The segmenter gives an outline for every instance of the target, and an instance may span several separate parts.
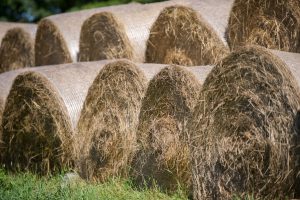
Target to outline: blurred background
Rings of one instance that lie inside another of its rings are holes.
[[[0,0],[0,21],[28,22],[37,22],[42,18],[50,15],[55,14],[66,12],[92,8],[112,5],[123,4],[133,2],[133,0]],[[134,2],[146,3],[162,1],[163,0],[134,0]]]

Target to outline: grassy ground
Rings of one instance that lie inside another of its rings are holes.
[[[76,181],[69,185],[65,180],[63,175],[60,175],[52,177],[41,177],[28,173],[14,175],[6,173],[5,171],[0,169],[0,200],[14,200],[21,199],[25,200],[38,199],[40,200],[45,199],[49,200],[66,199],[76,200],[93,199],[117,200],[134,199],[139,199],[143,200],[150,199],[157,200],[155,199],[168,200],[177,200],[186,199],[186,197],[178,191],[178,193],[171,196],[162,193],[157,189],[151,189],[140,191],[134,189],[129,181],[119,180],[115,179],[103,184],[87,184],[81,181]]]

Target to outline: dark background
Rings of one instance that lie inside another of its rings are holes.
[[[112,5],[123,4],[131,2],[133,0],[0,0],[0,21],[28,22],[37,22],[42,18],[50,15],[59,13],[79,10],[92,8]],[[135,2],[146,3],[161,1],[163,0],[134,0]]]

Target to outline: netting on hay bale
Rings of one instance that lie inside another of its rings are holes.
[[[231,199],[235,196],[245,197],[251,194],[256,199],[292,198],[296,188],[295,183],[296,176],[299,171],[299,157],[299,141],[299,123],[296,118],[300,106],[299,73],[300,58],[298,57],[298,64],[288,65],[282,61],[285,57],[278,58],[266,49],[259,47],[246,47],[232,53],[214,68],[208,76],[203,85],[199,100],[188,126],[188,131],[191,136],[193,161],[193,194],[195,199]],[[290,70],[298,72],[296,80]],[[295,60],[298,55],[293,55]]]
[[[80,11],[61,14],[50,16],[45,18],[39,22],[36,36],[35,49],[36,49],[35,58],[36,66],[45,65],[49,65],[67,63],[75,62],[78,60],[79,48],[79,44],[81,28],[84,21],[93,15],[97,13],[102,12],[106,10],[116,9],[119,7],[123,7],[129,10],[134,9],[135,6],[140,5],[136,3],[130,3],[132,4],[124,5],[107,7],[91,9]],[[94,36],[97,37],[97,34]]]
[[[229,51],[225,39],[224,40],[225,34],[226,26],[232,4],[232,0],[212,1],[205,0],[203,1],[196,1],[190,0],[183,3],[165,8],[160,14],[150,30],[150,36],[147,44],[146,55],[146,61],[156,63],[176,64],[189,66],[214,64],[228,54]]]
[[[8,95],[2,117],[3,140],[5,149],[3,157],[4,163],[7,169],[14,171],[30,170],[42,174],[55,173],[74,166],[74,133],[82,106],[89,87],[99,71],[107,61],[100,62],[69,64],[54,66],[49,66],[33,68],[17,76]]]
[[[169,1],[158,3],[145,4],[145,5],[138,4],[127,6],[129,5],[103,8],[103,12],[100,11],[89,18],[83,23],[80,36],[80,45],[79,61],[88,61],[117,58],[126,58],[139,63],[145,62],[146,43],[149,36],[149,29],[156,19],[162,9],[167,6],[173,5],[177,2],[182,2],[177,0],[175,1]]]
[[[292,52],[300,52],[300,2],[297,0],[251,0],[246,1],[240,0],[235,0],[231,13],[228,25],[227,36],[227,40],[232,50],[239,46],[254,44],[263,46],[268,48]]]
[[[1,22],[0,25],[1,32],[0,33],[0,39],[1,43],[0,50],[0,73],[11,70],[21,68],[34,66],[34,40],[37,26],[33,24],[13,23]]]
[[[163,190],[171,193],[178,190],[179,185],[184,192],[190,193],[191,188],[191,173],[189,143],[189,136],[184,133],[186,127],[186,123],[191,116],[193,110],[198,98],[202,83],[212,67],[208,66],[191,67],[187,69],[179,66],[168,66],[160,71],[150,82],[143,100],[139,118],[139,122],[137,134],[137,151],[132,163],[132,175],[136,184],[140,186],[158,186]]]
[[[78,158],[77,166],[82,177],[91,181],[97,181],[102,182],[112,177],[128,177],[129,168],[136,145],[136,131],[141,102],[147,87],[148,80],[152,78],[163,66],[155,64],[141,64],[137,65],[125,60],[120,60],[109,64],[104,67],[97,76],[89,90],[81,114],[78,124],[78,143]]]

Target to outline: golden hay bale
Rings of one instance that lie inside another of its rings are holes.
[[[162,9],[167,6],[174,5],[175,3],[181,1],[168,1],[160,3],[155,3],[143,5],[139,4],[133,5],[118,6],[103,8],[103,12],[99,12],[90,17],[82,25],[80,37],[80,46],[79,61],[89,61],[105,59],[120,58],[126,58],[136,62],[145,62],[145,56],[146,42],[149,36],[149,29],[156,19]]]
[[[36,29],[36,25],[34,24],[24,23],[20,23],[4,22],[0,22],[0,42],[5,35],[8,30],[14,28],[19,27],[23,29],[29,33],[33,36],[35,35]]]
[[[79,43],[81,27],[84,21],[91,16],[96,13],[111,9],[111,7],[106,7],[104,8],[98,8],[80,11],[61,14],[51,16],[45,18],[39,22],[36,36],[35,49],[35,58],[36,66],[58,64],[76,62],[79,51]],[[116,7],[120,7],[124,6],[129,10],[134,8],[134,6],[139,4],[127,4],[129,5],[114,6]]]
[[[21,73],[29,69],[27,68],[23,68],[16,70],[7,72],[0,74],[0,118],[1,120],[3,109],[4,111],[4,107],[7,96],[10,90],[12,84],[16,76],[17,76]],[[1,139],[1,131],[0,132],[0,141]],[[1,121],[0,119],[0,123],[1,125]],[[1,126],[0,129],[1,130]]]
[[[0,27],[1,31],[0,36],[1,43],[0,50],[0,73],[14,69],[26,67],[34,66],[34,40],[36,29],[36,25],[32,24],[10,23],[0,23]]]
[[[163,67],[161,65],[149,64],[137,65],[125,60],[121,60],[109,64],[104,67],[97,76],[89,90],[81,114],[78,124],[78,148],[78,160],[77,165],[81,176],[86,179],[103,182],[108,178],[116,176],[127,177],[129,168],[136,143],[136,137],[135,137],[141,103],[143,97],[147,86],[147,81]]]
[[[250,44],[257,44],[269,48],[292,52],[300,52],[300,4],[299,0],[250,0],[246,1],[242,0],[235,0],[230,16],[227,33],[227,39],[229,46],[233,49],[239,46]]]
[[[146,62],[163,63],[185,65],[189,66],[194,65],[201,65],[214,64],[222,58],[228,53],[228,48],[225,39],[225,29],[231,6],[231,0],[213,1],[204,0],[204,1],[189,0],[182,4],[165,8],[160,14],[150,30],[150,36],[147,43],[146,56]]]
[[[179,184],[184,191],[189,192],[191,184],[191,176],[189,146],[189,135],[185,135],[186,123],[191,115],[198,98],[201,87],[199,82],[203,82],[206,76],[212,67],[208,66],[192,67],[187,69],[177,66],[168,66],[159,72],[150,82],[143,100],[139,118],[139,122],[137,134],[138,149],[134,159],[133,158],[132,174],[136,183],[140,186],[146,185],[151,187],[154,182],[166,192],[173,192],[177,190]]]
[[[232,199],[234,195],[244,198],[248,193],[256,199],[282,199],[293,196],[295,179],[299,166],[299,144],[295,141],[299,141],[299,122],[295,119],[300,106],[300,91],[298,85],[289,68],[281,59],[261,47],[246,47],[231,54],[215,67],[208,76],[203,85],[199,100],[188,126],[188,132],[191,136],[193,161],[193,194],[195,199]],[[299,72],[300,59],[298,55],[298,68]]]
[[[10,89],[13,82],[13,81],[17,75],[27,70],[27,68],[23,68],[21,69],[0,74],[0,165],[2,162],[1,160],[4,149],[2,139],[2,125],[1,127],[2,121],[2,115],[4,108],[6,99]]]
[[[73,167],[74,151],[73,147],[74,135],[74,130],[77,124],[80,112],[89,87],[100,69],[107,62],[82,63],[32,68],[28,71],[17,76],[8,95],[2,118],[3,140],[5,145],[4,162],[7,168],[11,170],[31,170],[43,174],[54,173],[69,167]]]

